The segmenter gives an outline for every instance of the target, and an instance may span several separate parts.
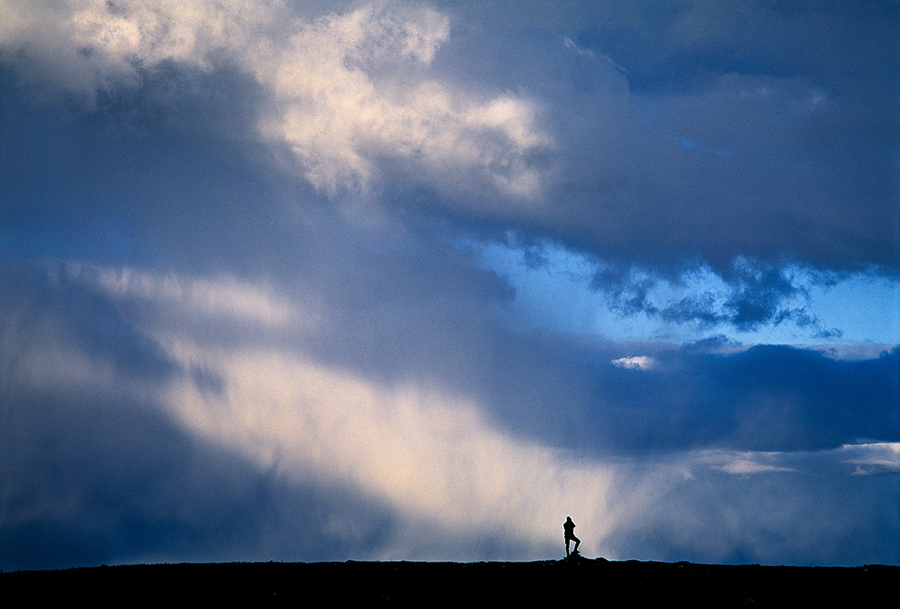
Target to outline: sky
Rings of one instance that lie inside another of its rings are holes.
[[[0,0],[0,570],[165,562],[400,560],[545,560],[564,556],[562,523],[571,515],[585,557],[734,564],[900,565],[900,3],[893,0],[682,0],[530,1]]]

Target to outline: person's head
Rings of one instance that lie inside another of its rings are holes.
[[[569,516],[567,516],[567,522],[571,522],[571,517]]]

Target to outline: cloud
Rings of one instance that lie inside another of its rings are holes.
[[[884,473],[895,473],[900,471],[900,444],[896,443],[879,443],[852,445],[846,445],[840,448],[841,455],[845,455],[845,462],[856,466],[852,475],[868,475]]]
[[[577,2],[549,11],[535,6],[505,15],[463,3],[436,7],[381,1],[313,11],[285,4],[132,2],[30,3],[26,10],[14,0],[4,0],[7,13],[20,14],[3,28],[4,62],[30,78],[107,99],[168,84],[170,97],[185,97],[170,85],[175,77],[198,88],[231,71],[254,90],[240,119],[254,139],[315,188],[357,212],[370,213],[381,204],[400,215],[453,217],[455,224],[478,231],[511,228],[594,256],[625,272],[631,265],[680,279],[705,266],[732,283],[736,293],[729,305],[739,329],[788,320],[814,327],[824,337],[835,333],[803,310],[776,307],[786,294],[772,284],[751,286],[732,270],[742,262],[778,274],[785,263],[800,268],[895,275],[898,266],[892,157],[897,144],[897,104],[890,86],[893,9],[800,6],[794,13],[745,3],[727,14],[699,2],[667,7],[650,20],[633,1],[595,7]],[[666,311],[669,319],[710,319],[701,293]],[[554,37],[521,37],[528,27],[554,31]],[[570,11],[592,15],[588,21],[559,22]],[[809,53],[821,44],[836,52]],[[696,155],[700,148],[729,154]]]
[[[273,470],[304,485],[320,479],[340,481],[400,514],[430,522],[441,530],[457,532],[464,527],[545,543],[544,523],[553,516],[556,504],[572,504],[571,489],[580,488],[580,502],[602,505],[609,475],[600,464],[579,463],[562,452],[508,437],[491,427],[479,408],[464,398],[437,393],[425,386],[405,385],[383,386],[349,372],[342,373],[315,363],[288,342],[281,345],[196,344],[182,331],[172,337],[169,318],[157,317],[148,331],[183,371],[200,370],[222,380],[215,391],[192,375],[181,375],[161,389],[167,412],[195,437],[244,456],[264,470]],[[106,281],[100,284],[112,298],[148,300],[175,312],[175,318],[221,314],[195,295],[199,290],[210,291],[206,281],[167,278],[164,283],[185,286],[180,290],[146,291],[146,284],[160,283],[145,275],[142,281]],[[241,304],[248,287],[225,283],[219,288],[220,300]]]
[[[721,563],[801,564],[811,559],[811,563],[848,566],[866,564],[865,556],[873,552],[896,558],[896,552],[881,534],[871,534],[882,526],[886,536],[897,531],[896,517],[890,513],[892,483],[882,476],[850,476],[845,465],[840,473],[832,467],[838,455],[833,450],[804,456],[805,461],[786,455],[758,455],[730,456],[718,467],[702,461],[704,455],[686,467],[686,474],[679,479],[672,474],[678,468],[672,463],[660,463],[659,468],[668,467],[667,484],[659,484],[659,477],[646,477],[648,486],[631,498],[635,516],[631,521],[622,522],[609,540],[611,544],[643,548],[642,552],[659,560],[699,560],[702,555]],[[863,505],[867,515],[864,522],[851,516]],[[843,524],[854,520],[862,525],[857,529]],[[791,466],[778,465],[781,459]]]
[[[178,306],[184,308],[176,314],[183,316],[194,314],[233,322],[255,324],[277,328],[303,323],[314,326],[316,322],[314,315],[308,314],[301,316],[294,305],[271,293],[271,288],[254,286],[232,277],[224,277],[214,280],[201,278],[185,279],[173,274],[165,277],[157,276],[131,268],[112,269],[80,264],[70,264],[67,269],[67,276],[77,282],[90,285],[110,296],[125,300],[148,301],[161,307]]]
[[[231,64],[259,84],[264,93],[256,121],[259,138],[290,151],[298,170],[315,187],[333,195],[343,192],[365,194],[380,182],[380,159],[410,163],[410,173],[427,172],[433,187],[450,175],[473,174],[468,188],[488,186],[506,196],[532,198],[542,189],[543,175],[529,159],[534,151],[550,145],[551,139],[536,126],[536,106],[520,96],[505,94],[480,99],[450,87],[428,73],[427,68],[450,33],[450,19],[435,10],[393,2],[371,2],[345,12],[307,20],[294,14],[283,4],[176,2],[157,0],[149,3],[92,1],[79,5],[42,5],[24,10],[12,0],[6,0],[6,12],[22,12],[33,18],[9,24],[0,42],[17,57],[22,54],[39,63],[63,87],[93,98],[98,92],[123,86],[137,88],[168,66],[207,73]]]
[[[626,344],[612,350],[613,357],[608,356],[610,345],[583,346],[575,359],[585,366],[580,373],[592,375],[588,391],[592,405],[589,411],[581,412],[574,406],[566,413],[581,433],[570,435],[571,446],[606,452],[638,453],[650,447],[657,451],[681,451],[724,446],[734,451],[787,452],[834,449],[862,438],[894,442],[899,432],[891,412],[897,393],[896,367],[897,349],[870,360],[835,360],[811,350],[772,346],[737,347],[724,348],[718,342],[707,345],[691,345],[681,348],[653,347],[653,367],[639,369],[632,356],[622,357],[622,350],[634,348]],[[540,423],[548,437],[556,423],[550,418]],[[591,358],[607,358],[608,366],[596,365]]]
[[[812,452],[771,452],[708,450],[698,451],[695,455],[695,465],[738,475],[778,472],[802,472],[808,475],[821,474],[827,472],[842,475],[868,475],[890,473],[900,471],[900,445],[895,442],[878,442],[872,443],[858,442],[827,450]]]
[[[608,475],[600,465],[579,466],[547,448],[516,442],[492,430],[474,406],[410,387],[380,388],[362,379],[334,373],[298,359],[267,353],[238,352],[215,356],[180,347],[179,359],[214,370],[229,381],[222,396],[204,395],[191,385],[173,387],[170,403],[178,419],[196,434],[218,444],[238,449],[263,468],[273,468],[302,480],[324,478],[342,480],[408,518],[430,521],[436,529],[457,533],[464,528],[547,543],[551,542],[544,531],[557,506],[574,504],[573,489],[580,489],[578,500],[586,506],[604,502]]]
[[[646,356],[632,356],[630,357],[625,357],[612,360],[612,363],[617,366],[628,369],[649,370],[656,366],[656,362],[652,357]]]
[[[762,264],[738,257],[728,271],[719,275],[707,267],[688,271],[673,281],[658,277],[648,270],[631,269],[627,274],[616,268],[607,268],[596,271],[590,286],[605,297],[612,310],[627,316],[641,313],[668,323],[685,324],[691,323],[708,329],[725,324],[742,333],[789,323],[801,328],[810,328],[818,338],[840,338],[841,329],[827,327],[818,317],[808,312],[809,289],[820,281],[804,269]]]
[[[899,249],[893,233],[895,174],[890,162],[897,144],[897,100],[885,83],[895,81],[885,48],[896,48],[896,40],[887,33],[898,18],[895,8],[799,6],[796,12],[785,12],[747,2],[725,12],[698,1],[644,11],[638,1],[593,6],[583,5],[582,28],[565,34],[579,49],[607,55],[628,73],[567,53],[546,51],[556,70],[554,82],[579,82],[579,88],[555,90],[547,96],[568,108],[552,117],[559,141],[567,142],[559,170],[564,177],[550,197],[559,204],[544,220],[544,229],[577,250],[587,250],[607,261],[623,260],[662,270],[707,263],[723,275],[738,257],[778,266],[784,262],[845,271],[878,268],[878,272],[896,274]],[[698,148],[730,152],[724,156],[697,154]],[[865,75],[854,71],[851,65],[868,65]],[[696,142],[698,146],[687,150],[682,141]],[[828,47],[829,54],[810,51]]]
[[[544,559],[560,549],[560,514],[571,513],[583,533],[585,553],[621,558],[784,563],[895,562],[898,351],[888,329],[878,336],[883,347],[845,345],[815,296],[829,285],[863,317],[889,299],[896,270],[894,9],[800,6],[793,14],[745,2],[725,13],[701,3],[528,3],[500,9],[480,3],[285,3],[130,1],[0,2],[0,100],[8,128],[1,139],[0,282],[0,446],[0,566],[16,568],[153,560],[337,560],[351,558]],[[813,348],[748,344],[769,329],[788,327],[827,344]],[[860,297],[861,277],[882,277],[878,300]],[[603,316],[620,342],[604,339],[593,324]]]
[[[178,3],[170,0],[153,0],[146,2],[90,0],[74,3],[57,3],[49,2],[23,3],[16,0],[3,0],[3,14],[19,15],[4,28],[0,42],[15,58],[23,56],[36,63],[42,75],[51,77],[64,87],[92,99],[98,94],[123,85],[138,86],[145,72],[160,68],[167,61],[193,68],[206,69],[211,68],[211,54],[235,44],[245,43],[251,32],[269,23],[284,11],[282,3],[254,5],[231,0],[215,5],[199,2]]]
[[[676,351],[657,348],[654,366],[640,372],[596,361],[630,361],[617,346],[497,334],[495,352],[456,351],[452,341],[441,340],[442,358],[405,339],[389,347],[404,360],[392,370],[380,354],[367,366],[351,342],[357,330],[333,323],[343,314],[327,303],[321,310],[281,297],[262,284],[140,271],[62,266],[49,276],[20,271],[3,303],[4,421],[3,469],[12,473],[4,487],[4,565],[66,565],[148,560],[399,558],[464,559],[470,556],[525,559],[547,556],[559,544],[560,513],[571,513],[585,534],[585,551],[615,558],[740,560],[819,560],[814,551],[764,543],[770,530],[786,536],[798,524],[806,496],[794,486],[797,473],[835,482],[826,497],[843,496],[842,479],[881,479],[853,472],[893,472],[897,430],[889,424],[897,352],[864,362],[838,361],[788,347],[722,351],[720,343]],[[814,539],[831,544],[858,513],[840,509]],[[379,310],[382,330],[391,330],[390,316],[417,325],[415,307]],[[774,524],[762,517],[771,507],[773,484],[782,494],[784,516]],[[845,559],[886,556],[884,547],[865,547]],[[866,540],[880,532],[880,512],[864,522]],[[821,384],[821,392],[798,402],[798,389],[805,383]],[[719,477],[752,476],[742,492]],[[448,384],[465,360],[468,384]],[[862,490],[875,499],[889,479]],[[866,406],[846,411],[859,395],[867,395]],[[743,525],[731,519],[729,509],[748,515]],[[844,438],[875,437],[864,445]],[[706,524],[689,515],[704,510]],[[332,349],[316,347],[324,335]],[[312,311],[317,324],[303,323]]]
[[[477,275],[445,276],[433,286],[419,285],[419,295],[403,295],[387,309],[378,304],[384,296],[364,289],[373,304],[347,307],[349,292],[326,293],[297,302],[274,296],[269,289],[226,280],[213,284],[207,280],[129,272],[88,274],[79,269],[70,276],[76,283],[85,282],[124,311],[184,370],[205,370],[222,379],[240,379],[257,370],[264,381],[243,380],[240,401],[248,405],[265,401],[247,396],[255,385],[262,391],[285,385],[272,417],[314,386],[355,387],[346,398],[317,396],[314,403],[336,400],[341,404],[326,412],[360,409],[351,396],[370,395],[363,403],[392,403],[391,409],[402,409],[404,404],[450,403],[471,429],[485,424],[476,412],[495,413],[490,425],[530,440],[575,450],[630,451],[646,445],[683,450],[723,441],[734,449],[788,451],[834,448],[863,437],[893,442],[899,432],[890,414],[896,394],[897,349],[870,360],[835,360],[817,351],[775,346],[740,347],[717,338],[676,349],[656,346],[652,355],[622,356],[620,347],[556,338],[529,339],[490,328],[490,315],[481,309],[495,294],[481,303],[443,290],[478,280]],[[451,299],[456,299],[462,315],[437,313]],[[607,366],[596,366],[598,354],[618,352]],[[570,404],[555,412],[544,409],[553,398]],[[286,381],[292,366],[298,376],[310,375],[309,382]],[[271,330],[265,330],[272,310],[281,312]],[[466,376],[468,389],[457,394],[459,375]],[[378,420],[382,415],[373,410],[359,420]],[[502,357],[503,365],[488,363],[511,351],[519,357]],[[582,427],[574,434],[561,433],[566,426]],[[475,337],[480,343],[476,350],[464,346]],[[214,334],[204,317],[221,325]],[[169,291],[145,286],[180,286]],[[236,331],[245,324],[256,333]]]
[[[82,521],[89,506],[78,501],[67,507],[65,493],[118,484],[132,490],[153,462],[163,469],[145,492],[160,493],[159,505],[131,515],[140,522],[156,513],[189,530],[203,527],[193,519],[215,510],[212,498],[191,500],[188,513],[165,516],[192,493],[191,487],[230,477],[226,489],[205,491],[238,508],[258,477],[270,478],[263,491],[288,505],[295,490],[312,489],[313,501],[343,489],[353,489],[352,505],[377,505],[414,527],[428,525],[430,542],[455,538],[474,544],[484,537],[531,554],[556,538],[545,528],[561,505],[581,504],[585,510],[603,509],[610,473],[604,464],[581,461],[564,452],[512,437],[492,427],[481,410],[464,396],[456,397],[422,385],[387,385],[315,362],[293,338],[274,343],[241,335],[237,344],[230,336],[233,324],[256,323],[256,316],[225,317],[196,293],[204,291],[241,305],[249,288],[225,282],[211,289],[206,280],[126,274],[130,280],[96,281],[109,273],[90,274],[79,268],[68,275],[66,291],[98,290],[120,315],[111,320],[145,334],[144,349],[168,362],[166,374],[135,384],[116,364],[130,350],[129,340],[114,346],[107,365],[87,343],[71,345],[63,359],[47,356],[58,349],[59,333],[37,334],[7,316],[21,341],[4,342],[3,355],[9,369],[20,368],[33,376],[8,375],[3,411],[14,426],[52,439],[63,455],[79,450],[80,438],[67,436],[64,420],[74,421],[89,437],[102,432],[107,441],[90,453],[104,456],[121,449],[121,458],[135,461],[118,472],[77,459],[73,467],[84,468],[64,487],[55,486],[39,463],[56,461],[30,432],[8,445],[4,468],[22,459],[51,513],[18,512],[4,516],[5,525],[14,529],[74,519],[73,528],[96,526]],[[366,555],[422,555],[424,545],[389,538],[372,547],[353,546],[353,530],[331,533]],[[146,539],[132,547],[108,547],[101,541],[89,545],[99,552],[166,555],[167,536],[155,544]],[[173,463],[166,455],[168,450],[196,455],[187,461],[188,479],[165,491]],[[3,503],[16,504],[28,491],[27,476],[9,478]],[[226,539],[219,550],[257,556],[257,541],[250,534],[229,551]],[[197,318],[207,316],[224,326],[218,342],[212,342]],[[36,412],[51,419],[38,429],[29,418],[36,392],[46,395]],[[111,511],[130,510],[128,493],[106,497]],[[369,529],[373,517],[344,511],[344,518],[361,520],[351,528]],[[134,433],[150,420],[151,436],[132,446]],[[452,545],[439,545],[428,556],[458,556]],[[231,532],[235,515],[221,514],[214,524]],[[40,306],[54,323],[65,323],[67,314]],[[147,290],[146,285],[174,285],[181,289]],[[223,470],[229,462],[243,471],[232,476]],[[299,540],[317,547],[317,532]],[[84,370],[76,384],[68,369]],[[160,446],[155,448],[150,440],[158,430]],[[96,416],[88,405],[93,401],[101,411]],[[288,496],[276,498],[281,483]],[[281,553],[294,545],[279,544]],[[122,525],[110,524],[111,535]],[[196,532],[203,539],[210,531]]]
[[[339,190],[366,191],[378,179],[378,159],[401,160],[442,179],[468,170],[505,195],[532,197],[541,190],[542,175],[527,159],[531,151],[551,144],[548,136],[537,129],[534,105],[524,99],[508,94],[481,101],[439,82],[424,71],[451,32],[448,17],[427,8],[405,8],[395,3],[378,3],[301,26],[280,51],[254,59],[250,71],[273,95],[259,125],[263,136],[289,146],[313,185],[335,195]]]

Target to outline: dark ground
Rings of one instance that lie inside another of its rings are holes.
[[[48,601],[85,601],[119,605],[150,601],[176,602],[228,602],[248,606],[271,605],[295,606],[313,603],[428,606],[467,603],[538,604],[543,607],[577,604],[588,607],[663,606],[686,603],[692,607],[807,607],[860,606],[866,602],[894,603],[900,586],[900,567],[875,565],[850,568],[832,567],[735,566],[653,562],[590,560],[590,559],[510,563],[364,562],[324,563],[244,563],[140,565],[0,573],[0,591],[3,599],[18,599],[32,605]]]

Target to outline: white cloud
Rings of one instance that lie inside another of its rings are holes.
[[[610,522],[605,508],[613,470],[596,463],[581,463],[553,449],[514,440],[492,429],[473,402],[414,386],[382,387],[360,377],[330,369],[286,352],[244,350],[214,351],[184,342],[170,346],[170,353],[187,367],[200,366],[226,378],[226,389],[221,396],[199,390],[186,378],[172,385],[167,401],[173,415],[195,434],[245,455],[264,469],[273,469],[298,481],[325,480],[349,484],[369,496],[388,503],[404,518],[429,522],[436,531],[465,535],[499,535],[520,540],[532,548],[558,540],[557,522],[567,509],[596,524]],[[592,545],[606,533],[599,526],[593,529]]]
[[[535,109],[524,99],[507,95],[481,101],[426,77],[421,70],[432,60],[437,49],[450,35],[449,19],[429,9],[400,9],[392,3],[366,6],[348,14],[324,18],[310,24],[301,24],[286,46],[256,60],[247,68],[271,93],[271,103],[263,115],[259,128],[267,138],[288,144],[303,168],[308,179],[317,187],[333,194],[344,189],[366,191],[377,179],[377,159],[403,159],[438,175],[472,172],[506,194],[532,196],[540,186],[540,173],[529,167],[524,157],[531,149],[549,144],[549,139],[535,128]]]
[[[630,369],[648,370],[652,369],[657,365],[657,361],[653,357],[647,356],[634,356],[630,357],[625,357],[612,360],[613,364],[619,367]]]
[[[672,555],[659,556],[656,535],[679,552],[698,552],[707,560],[731,560],[734,549],[751,547],[755,557],[778,559],[791,548],[770,549],[772,486],[785,490],[777,499],[786,509],[775,528],[794,544],[794,529],[807,523],[808,511],[792,492],[799,478],[816,484],[857,473],[897,472],[900,447],[895,443],[857,444],[829,451],[794,453],[713,450],[670,454],[656,459],[581,457],[496,428],[475,396],[430,384],[427,377],[390,383],[371,379],[350,367],[335,366],[309,355],[290,332],[278,332],[280,339],[261,342],[249,334],[214,340],[240,326],[271,322],[278,331],[297,323],[292,315],[271,312],[304,310],[261,284],[232,280],[204,280],[139,271],[87,270],[81,267],[70,278],[91,286],[114,303],[127,303],[128,321],[161,350],[154,357],[174,364],[149,382],[128,378],[113,359],[86,352],[84,342],[66,341],[65,322],[52,317],[28,325],[11,321],[22,333],[0,332],[0,352],[9,383],[71,395],[73,389],[86,396],[143,396],[142,407],[159,408],[192,437],[247,459],[261,471],[300,485],[340,486],[396,515],[396,536],[378,541],[377,558],[471,558],[433,542],[449,538],[473,545],[486,538],[509,542],[516,559],[546,558],[548,547],[562,549],[560,523],[567,513],[578,523],[586,555],[672,559]],[[841,530],[839,523],[831,530],[809,532],[827,541]],[[217,329],[212,339],[200,329],[205,318]],[[837,503],[844,487],[826,496]],[[205,384],[195,372],[217,380]]]
[[[846,456],[845,462],[855,466],[854,475],[868,475],[882,473],[895,473],[900,472],[900,443],[868,443],[842,446],[839,452]]]
[[[833,472],[846,475],[865,475],[895,472],[900,472],[900,443],[864,443],[848,444],[834,449],[817,451],[779,452],[709,450],[695,452],[692,457],[694,464],[700,467],[738,475],[780,472],[805,472],[810,473]],[[846,465],[854,466],[851,471]]]
[[[312,328],[321,321],[320,315],[309,308],[298,307],[275,293],[271,286],[255,285],[227,275],[214,279],[184,277],[175,274],[161,275],[126,267],[118,269],[71,263],[68,267],[69,276],[75,280],[96,287],[116,299],[131,299],[150,302],[155,306],[176,310],[182,315],[200,315],[215,319],[277,328],[301,325]]]
[[[561,540],[560,522],[567,512],[577,516],[584,531],[591,531],[584,548],[595,552],[613,526],[617,515],[608,492],[615,478],[615,468],[596,460],[579,459],[566,452],[510,436],[494,428],[473,398],[428,387],[427,382],[384,385],[353,372],[324,364],[305,354],[290,336],[260,344],[252,336],[216,341],[205,334],[204,318],[216,326],[220,336],[229,336],[237,325],[269,324],[282,329],[297,325],[303,307],[293,306],[264,286],[230,279],[206,280],[132,270],[71,266],[70,279],[98,290],[114,302],[129,303],[136,331],[144,333],[181,372],[167,378],[164,385],[146,389],[165,412],[192,435],[246,457],[264,471],[273,471],[298,483],[343,484],[385,505],[404,518],[404,529],[422,525],[434,536],[449,535],[476,541],[486,536],[508,540],[536,557]],[[54,339],[44,335],[39,354],[42,366],[29,365],[31,386],[56,378],[60,390],[75,377],[92,392],[117,394],[121,390],[116,370],[73,347],[52,358]],[[440,556],[427,553],[428,539],[410,540],[401,530],[397,539],[380,550],[385,557]],[[220,381],[211,390],[191,373],[198,370]]]
[[[284,15],[283,3],[258,3],[245,0],[224,0],[214,3],[197,0],[80,0],[69,2],[52,2],[48,0],[0,0],[0,14],[17,16],[0,27],[0,46],[11,52],[7,56],[15,58],[21,52],[31,56],[45,72],[65,88],[92,97],[97,91],[139,82],[141,70],[153,70],[164,62],[173,62],[209,70],[213,54],[219,51],[238,52],[254,34]]]
[[[296,16],[282,2],[262,3],[234,0],[212,3],[195,0],[87,0],[65,4],[0,0],[2,14],[21,15],[0,28],[0,46],[16,56],[23,51],[37,59],[60,85],[91,97],[99,90],[140,83],[143,71],[153,71],[167,62],[202,71],[213,70],[218,61],[231,63],[263,86],[267,101],[259,111],[258,130],[262,138],[291,149],[301,174],[316,187],[332,195],[343,191],[363,193],[378,184],[380,158],[411,163],[415,175],[431,175],[435,187],[449,174],[474,188],[487,184],[508,196],[531,197],[541,189],[542,174],[527,162],[528,153],[551,142],[537,127],[534,105],[520,96],[505,94],[486,98],[468,94],[430,76],[427,68],[450,35],[450,19],[432,8],[389,1],[370,2],[350,11],[309,20]]]
[[[764,473],[796,471],[792,468],[778,464],[779,453],[742,451],[738,452],[712,450],[714,451],[702,451],[696,455],[696,462],[705,467],[731,474],[740,475]]]

